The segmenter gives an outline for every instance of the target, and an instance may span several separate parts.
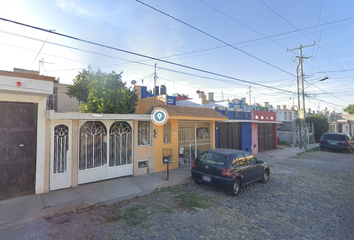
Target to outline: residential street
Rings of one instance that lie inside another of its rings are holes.
[[[199,185],[191,182],[173,187],[162,189],[148,195],[108,205],[100,205],[34,221],[21,223],[1,229],[0,239],[338,239],[351,239],[354,234],[353,224],[354,220],[354,153],[347,153],[314,151],[302,154],[297,157],[283,160],[269,159],[263,159],[271,165],[270,181],[266,184],[256,183],[242,189],[241,193],[236,197],[231,197],[225,190],[203,184]]]

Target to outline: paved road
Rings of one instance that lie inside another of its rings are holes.
[[[0,239],[337,239],[353,239],[354,233],[353,225],[354,221],[354,154],[331,152],[310,152],[297,157],[281,160],[267,159],[271,166],[271,178],[267,184],[256,183],[244,188],[237,197],[232,197],[222,189],[203,184],[198,186],[192,182],[158,191],[152,194],[113,204],[108,206],[100,205],[84,209],[30,222],[25,222],[9,228],[1,229]]]

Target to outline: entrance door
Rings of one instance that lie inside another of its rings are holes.
[[[240,124],[238,123],[220,123],[219,126],[218,142],[219,148],[241,149],[241,131]]]
[[[265,151],[271,150],[275,149],[275,139],[274,135],[275,131],[275,124],[271,124],[267,123],[269,124],[258,124],[258,140],[259,150],[260,152]]]
[[[7,102],[0,102],[0,111],[1,115],[0,120],[0,200],[13,197],[31,194],[35,193],[36,158],[37,128],[37,104],[31,103]]]
[[[105,126],[102,122],[98,121],[87,121],[80,127],[79,152],[79,165],[78,182],[79,184],[102,180],[106,179],[107,173],[107,131]]]
[[[50,189],[53,190],[70,187],[71,185],[71,169],[72,165],[71,161],[72,151],[72,136],[71,129],[72,129],[70,121],[66,121],[62,122],[54,122],[51,129],[52,133],[51,153],[50,168],[51,177],[50,182]]]

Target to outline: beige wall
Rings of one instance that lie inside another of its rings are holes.
[[[134,167],[133,171],[133,175],[142,175],[155,172],[155,150],[154,148],[155,140],[152,135],[151,138],[151,145],[145,146],[139,146],[138,143],[138,136],[139,132],[138,127],[138,122],[136,119],[133,124],[133,148],[134,152],[133,159],[134,160],[133,165]],[[149,162],[148,164],[148,168],[143,168],[139,169],[138,166],[138,162],[144,160],[148,160]],[[153,136],[153,129],[151,129],[151,133]],[[151,128],[153,128],[153,126],[151,123]]]
[[[76,98],[71,98],[66,94],[67,90],[68,84],[64,84],[54,83],[54,87],[56,87],[58,88],[57,95],[57,111],[62,112],[79,112],[79,108],[80,104]]]
[[[72,146],[72,187],[74,187],[78,186],[78,164],[79,166],[78,159],[78,141],[79,130],[78,128],[79,124],[79,120],[73,120],[72,123]]]
[[[45,139],[47,139],[45,142],[45,155],[44,174],[44,191],[42,192],[49,192],[50,190],[50,155],[51,151],[50,150],[51,146],[51,142],[50,140],[52,136],[51,133],[50,128],[51,130],[51,122],[50,120],[46,120],[46,127],[45,125],[46,131],[46,135]]]

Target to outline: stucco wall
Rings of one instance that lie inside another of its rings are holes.
[[[57,111],[62,112],[68,111],[69,112],[79,112],[79,108],[80,104],[76,98],[71,98],[66,94],[67,90],[68,84],[61,84],[55,83],[54,86],[58,88],[57,93]]]

